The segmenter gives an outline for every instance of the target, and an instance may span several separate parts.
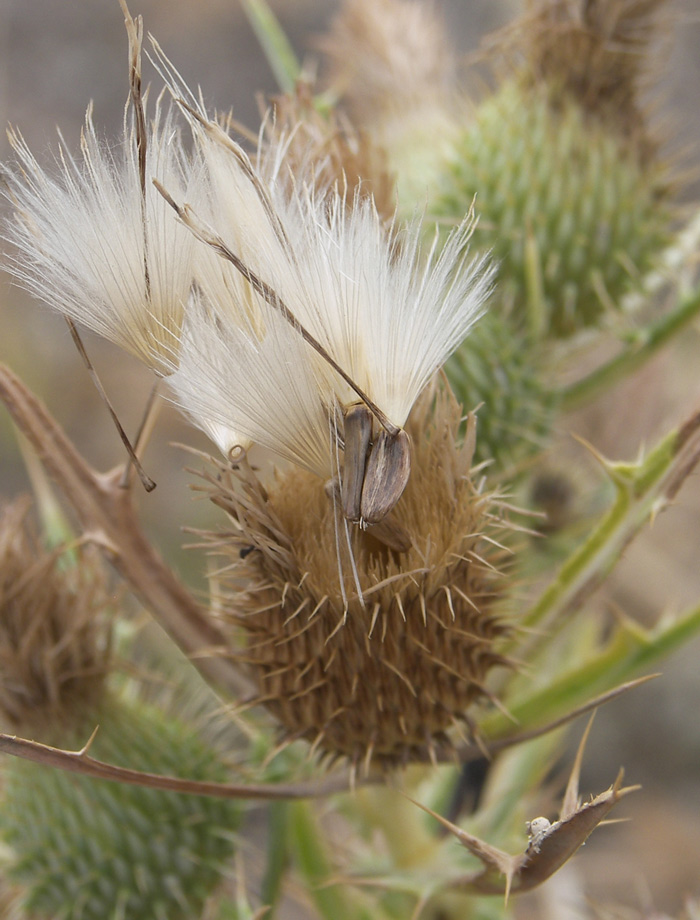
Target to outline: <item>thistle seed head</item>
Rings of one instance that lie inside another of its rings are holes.
[[[450,729],[465,722],[471,731],[470,706],[489,697],[485,683],[491,668],[504,662],[493,645],[505,628],[494,610],[502,579],[495,568],[503,552],[492,539],[501,522],[495,517],[493,497],[479,493],[468,473],[473,451],[473,418],[464,444],[457,440],[461,410],[448,390],[432,388],[417,403],[407,428],[413,442],[413,471],[406,490],[384,526],[405,540],[389,546],[391,534],[350,528],[351,560],[337,511],[319,479],[302,469],[280,474],[267,490],[250,469],[220,470],[220,476],[211,478],[211,499],[227,511],[235,527],[229,535],[211,535],[227,562],[222,572],[225,618],[233,629],[233,652],[259,687],[257,700],[277,717],[287,738],[306,738],[321,752],[367,766],[372,760],[388,766],[428,756],[450,746]]]
[[[169,382],[175,403],[214,438],[224,454],[253,442],[328,479],[336,467],[331,435],[338,414],[362,398],[371,401],[388,425],[401,429],[415,400],[448,355],[459,345],[484,310],[494,271],[486,255],[470,261],[467,252],[474,219],[469,211],[440,249],[436,237],[427,252],[421,244],[422,224],[416,219],[404,226],[397,221],[388,229],[372,198],[357,190],[350,205],[338,183],[321,190],[307,175],[292,177],[285,162],[287,142],[261,148],[254,163],[237,143],[202,111],[190,111],[208,178],[209,200],[202,216],[193,209],[176,205],[179,215],[205,245],[199,264]],[[308,345],[311,338],[324,354]]]

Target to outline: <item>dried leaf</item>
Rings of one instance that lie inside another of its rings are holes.
[[[623,796],[639,788],[638,786],[622,787],[623,773],[621,769],[615,781],[609,789],[578,808],[567,818],[556,822],[538,838],[536,843],[531,842],[526,851],[514,876],[512,892],[528,891],[545,881],[567,861],[586,840]],[[492,893],[497,893],[503,889],[502,884],[490,889]],[[485,893],[487,889],[477,885],[474,889]]]
[[[592,721],[592,717],[580,743],[563,802],[560,820],[551,824],[544,818],[537,818],[530,822],[530,840],[527,848],[522,854],[511,855],[481,840],[417,802],[420,808],[430,814],[452,833],[484,866],[482,871],[456,880],[451,886],[470,893],[487,894],[504,894],[507,901],[510,894],[528,891],[543,883],[568,861],[623,796],[639,788],[638,786],[622,787],[623,771],[620,771],[613,785],[584,805],[579,804],[579,777],[582,758]]]

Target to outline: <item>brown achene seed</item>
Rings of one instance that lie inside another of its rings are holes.
[[[288,739],[305,738],[325,754],[368,766],[371,760],[390,767],[452,746],[447,731],[463,722],[473,732],[469,706],[489,696],[484,684],[491,667],[506,663],[494,648],[494,641],[506,629],[493,610],[501,579],[497,568],[504,551],[487,537],[505,526],[496,514],[493,496],[479,494],[469,476],[474,440],[474,418],[469,419],[466,439],[458,438],[461,412],[451,393],[443,386],[432,388],[419,400],[406,427],[413,443],[413,466],[408,486],[389,518],[411,538],[407,552],[396,552],[359,527],[350,527],[352,548],[363,600],[358,595],[347,546],[335,535],[340,509],[334,509],[320,478],[299,469],[280,473],[267,491],[247,465],[210,478],[212,500],[227,511],[236,524],[233,534],[209,536],[229,562],[223,569],[225,620],[233,627],[232,650],[259,689],[258,701],[277,717]]]

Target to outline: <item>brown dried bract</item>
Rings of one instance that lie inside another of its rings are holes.
[[[76,559],[71,560],[62,547],[52,553],[45,549],[30,520],[31,501],[23,498],[0,510],[0,712],[15,727],[34,728],[51,725],[55,727],[71,720],[74,709],[94,704],[99,696],[109,666],[110,650],[107,627],[100,615],[108,600],[105,572],[97,553],[85,547],[75,548]]]
[[[503,894],[507,902],[510,895],[532,890],[548,879],[570,859],[622,798],[641,787],[622,785],[624,771],[620,770],[613,784],[604,792],[582,804],[579,795],[579,782],[582,760],[593,717],[592,715],[579,746],[562,804],[559,820],[552,823],[541,817],[529,822],[530,838],[527,849],[521,854],[511,855],[478,838],[417,802],[420,807],[434,817],[458,839],[481,863],[483,868],[477,872],[453,882],[452,886],[471,893],[486,894]]]
[[[387,165],[385,152],[371,140],[368,134],[354,127],[348,118],[337,112],[321,111],[315,103],[310,85],[299,82],[294,93],[275,97],[272,101],[272,109],[265,121],[264,143],[274,148],[285,142],[285,164],[287,168],[282,174],[293,180],[300,175],[307,177],[311,174],[315,188],[320,191],[335,186],[344,192],[346,203],[352,205],[357,195],[373,198],[378,212],[387,222],[392,219],[395,209],[394,182]]]
[[[615,131],[636,145],[642,159],[648,158],[655,148],[647,136],[642,91],[658,68],[657,44],[667,31],[669,14],[663,15],[669,0],[530,0],[525,14],[487,41],[487,58],[491,63],[501,55],[509,68],[515,67],[525,79],[539,85],[546,83],[553,93],[553,100],[560,93],[574,97],[585,111],[605,122]]]

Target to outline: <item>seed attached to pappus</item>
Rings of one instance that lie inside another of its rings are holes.
[[[355,405],[346,410],[344,418],[344,466],[341,490],[343,515],[350,521],[364,526],[381,522],[397,503],[405,488],[410,474],[411,458],[410,440],[405,430],[400,429],[394,434],[383,429],[372,439],[373,420],[371,411],[364,405]]]

